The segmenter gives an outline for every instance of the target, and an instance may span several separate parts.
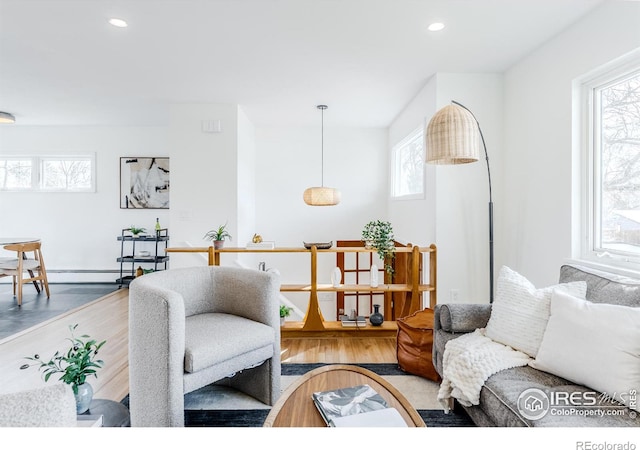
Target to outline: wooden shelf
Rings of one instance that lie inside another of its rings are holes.
[[[208,247],[174,247],[165,249],[167,253],[208,253],[208,265],[220,265],[221,254],[244,253],[307,253],[311,256],[310,267],[311,282],[304,284],[284,284],[280,287],[281,292],[307,292],[310,296],[307,311],[303,322],[286,322],[281,330],[283,335],[290,337],[299,336],[310,337],[316,333],[320,333],[324,336],[331,335],[352,335],[359,332],[363,336],[379,336],[394,335],[398,332],[395,321],[386,321],[379,327],[368,325],[364,327],[343,327],[341,322],[325,321],[319,306],[317,292],[380,292],[384,293],[405,292],[409,298],[405,303],[400,318],[409,315],[421,302],[421,293],[429,293],[431,307],[435,307],[436,289],[436,258],[437,250],[434,243],[427,247],[420,247],[409,244],[405,247],[396,247],[396,253],[409,253],[412,261],[410,283],[394,284],[381,284],[374,288],[369,285],[357,284],[334,286],[330,284],[317,284],[317,257],[319,253],[373,253],[378,250],[362,247],[334,247],[327,249],[318,249],[314,246],[308,249],[304,247],[283,247],[270,249],[235,247],[216,249],[212,246]],[[421,253],[429,253],[429,284],[419,283],[419,257]]]
[[[395,337],[397,334],[397,325],[395,321],[385,321],[379,326],[373,326],[369,324],[359,327],[345,327],[338,321],[326,321],[323,323],[324,327],[322,330],[315,330],[305,329],[303,321],[287,321],[281,328],[281,334],[282,338],[293,338],[302,337],[307,338],[320,337],[324,338],[331,337]]]
[[[380,284],[376,287],[372,287],[368,285],[349,285],[341,284],[340,286],[336,287],[330,284],[318,284],[316,288],[318,292],[410,292],[414,290],[414,286],[407,284]],[[283,292],[310,292],[313,287],[309,284],[283,284],[280,290]],[[432,286],[422,284],[418,286],[418,292],[430,292],[436,289]]]

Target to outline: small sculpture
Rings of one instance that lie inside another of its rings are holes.
[[[254,234],[252,240],[253,243],[261,243],[263,241],[262,236],[258,234]]]

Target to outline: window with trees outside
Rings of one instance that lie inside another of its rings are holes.
[[[586,101],[587,110],[585,116],[588,131],[585,149],[588,156],[585,166],[588,175],[585,187],[587,194],[583,200],[586,204],[583,229],[585,239],[582,256],[604,264],[637,270],[640,266],[640,62],[636,59],[634,63],[624,65],[600,74],[583,85],[583,95]]]
[[[424,134],[422,126],[412,132],[404,139],[393,147],[391,153],[391,197],[397,199],[405,199],[424,198],[425,169],[424,154]]]
[[[95,156],[91,155],[71,156],[6,156],[0,155],[0,191],[39,191],[62,192],[95,192]]]

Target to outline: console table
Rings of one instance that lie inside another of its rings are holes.
[[[310,284],[281,284],[280,292],[308,292],[310,297],[304,321],[298,322],[286,322],[281,330],[283,336],[292,337],[301,336],[310,337],[315,333],[324,336],[328,334],[339,335],[358,333],[362,336],[396,336],[397,328],[395,321],[386,321],[380,326],[370,326],[346,328],[338,321],[325,321],[319,306],[318,292],[406,292],[409,298],[405,302],[400,317],[404,317],[421,308],[421,293],[428,292],[430,308],[435,307],[436,300],[437,250],[434,243],[427,247],[421,247],[409,244],[405,247],[396,247],[396,253],[411,253],[410,282],[398,284],[387,283],[372,287],[367,284],[342,284],[336,287],[330,284],[317,284],[317,259],[319,253],[373,253],[375,249],[360,247],[334,247],[327,249],[319,249],[314,245],[308,249],[304,247],[288,247],[269,249],[239,247],[216,249],[212,246],[206,247],[179,247],[167,248],[165,252],[194,253],[208,253],[208,265],[220,265],[221,255],[236,253],[305,253],[310,255]],[[421,253],[429,254],[429,282],[425,284],[420,283],[419,257]]]

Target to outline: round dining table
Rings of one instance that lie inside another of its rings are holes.
[[[25,237],[1,237],[0,235],[0,245],[4,245],[17,244],[37,242],[41,240],[39,238]]]

